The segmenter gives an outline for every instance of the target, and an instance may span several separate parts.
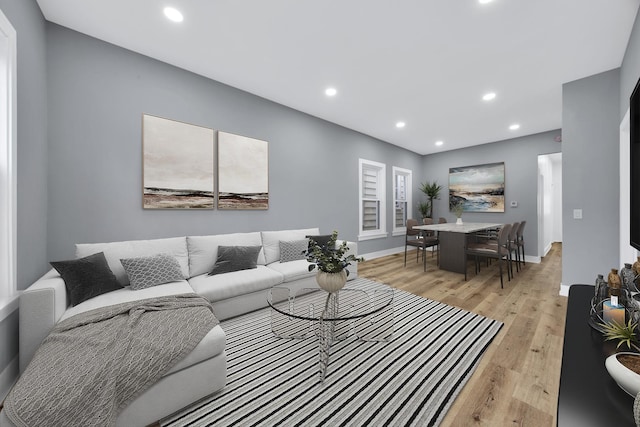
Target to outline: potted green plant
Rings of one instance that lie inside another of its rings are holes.
[[[428,197],[429,201],[429,212],[427,216],[433,218],[433,199],[439,199],[440,191],[442,190],[442,186],[437,184],[437,180],[433,182],[426,182],[421,184],[420,190]]]
[[[418,211],[420,212],[421,218],[426,218],[428,217],[431,205],[430,205],[429,201],[425,201],[427,202],[419,202],[418,205]]]
[[[636,350],[634,351],[625,351],[616,353],[608,357],[605,361],[605,366],[610,375],[623,390],[634,397],[640,392],[640,354],[635,353],[640,350],[638,337],[636,331],[637,323],[630,320],[625,324],[620,324],[616,322],[606,323],[601,323],[604,339],[608,341],[618,341],[616,348],[617,349],[624,345],[629,350]]]
[[[346,255],[349,249],[346,240],[336,246],[338,232],[334,230],[327,244],[323,246],[312,240],[305,252],[305,256],[308,262],[310,262],[309,271],[313,271],[316,267],[318,271],[316,278],[319,286],[327,292],[335,292],[344,287],[349,273],[347,267],[353,262],[357,262],[364,261],[364,258],[350,254]]]
[[[455,215],[457,219],[456,224],[462,225],[463,223],[461,217],[464,210],[464,202],[462,201],[457,201],[451,205],[451,210]]]

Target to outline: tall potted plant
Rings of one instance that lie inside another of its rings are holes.
[[[331,237],[326,245],[320,245],[312,239],[308,248],[305,252],[306,259],[311,263],[308,268],[312,272],[317,266],[318,272],[316,277],[319,287],[328,292],[335,292],[341,289],[345,285],[349,272],[346,267],[353,262],[357,262],[364,261],[364,258],[356,256],[352,254],[345,255],[349,248],[344,240],[340,245],[336,246],[338,232],[334,230]]]
[[[440,191],[442,190],[442,186],[437,184],[437,180],[432,182],[426,182],[421,184],[420,190],[428,197],[429,201],[429,212],[428,217],[433,218],[433,199],[439,199]]]

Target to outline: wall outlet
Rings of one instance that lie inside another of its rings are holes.
[[[573,218],[576,219],[582,219],[583,217],[582,213],[582,209],[574,209],[573,212]]]
[[[511,200],[510,205],[513,208],[517,208],[518,206],[518,202],[516,201],[512,201]]]

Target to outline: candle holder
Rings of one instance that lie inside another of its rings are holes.
[[[613,320],[619,323],[624,323],[630,319],[637,323],[640,318],[640,294],[636,294],[626,300],[630,303],[625,306],[619,304],[616,306],[611,305],[611,298],[600,300],[594,296],[591,301],[590,314],[588,324],[594,329],[603,334],[604,330],[602,325]],[[622,318],[620,319],[621,314]]]

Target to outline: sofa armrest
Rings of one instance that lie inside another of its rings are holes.
[[[348,280],[352,280],[358,277],[358,262],[353,262],[346,268],[349,272]],[[346,255],[352,254],[357,257],[358,256],[357,247],[357,242],[347,241],[346,242],[349,249],[346,253]],[[343,240],[337,240],[336,245],[342,244]]]
[[[64,313],[68,305],[66,289],[63,280],[56,271],[52,269],[33,284],[22,293],[20,299],[19,322],[19,348],[20,372],[23,372],[31,360],[38,347]]]

